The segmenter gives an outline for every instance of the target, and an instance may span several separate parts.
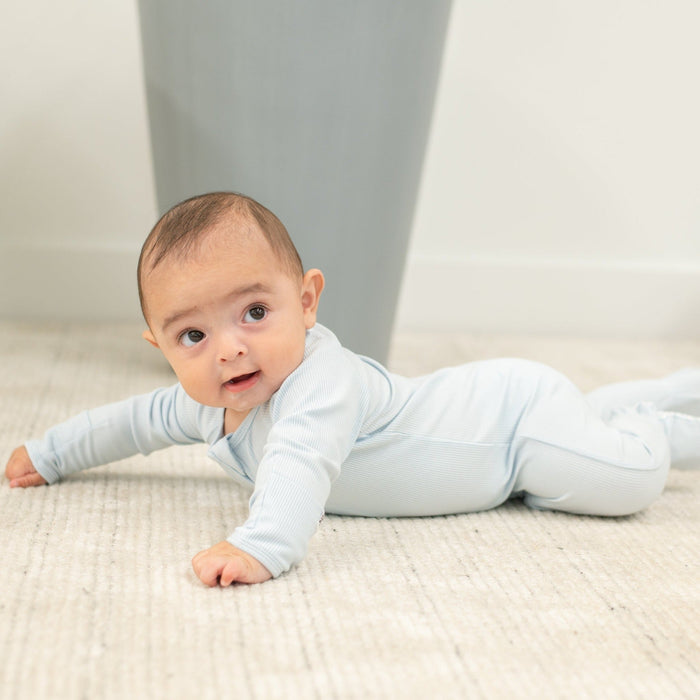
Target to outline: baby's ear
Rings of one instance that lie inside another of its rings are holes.
[[[153,334],[150,329],[145,329],[142,334],[142,337],[153,346],[156,348],[160,348]]]
[[[325,280],[321,271],[317,269],[311,269],[306,272],[303,278],[302,287],[302,305],[307,329],[313,327],[316,321],[316,316],[321,293],[325,284]]]

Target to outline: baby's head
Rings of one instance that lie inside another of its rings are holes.
[[[231,193],[215,193],[195,197],[175,206],[160,219],[144,243],[138,267],[139,296],[148,327],[143,336],[163,352],[188,395],[204,405],[227,408],[240,419],[253,407],[265,402],[300,364],[304,354],[306,331],[315,325],[317,308],[324,281],[320,270],[304,271],[298,254],[283,224],[269,210],[248,197]]]
[[[282,269],[301,280],[303,273],[303,266],[298,252],[285,227],[275,214],[250,197],[233,192],[216,192],[190,198],[176,205],[163,215],[153,228],[142,246],[137,272],[139,299],[144,316],[148,322],[144,289],[144,280],[162,261],[170,256],[183,259],[196,252],[199,246],[218,225],[225,223],[231,237],[259,232],[265,238]]]

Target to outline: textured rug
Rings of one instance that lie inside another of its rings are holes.
[[[0,698],[263,698],[699,698],[700,686],[700,471],[673,471],[664,496],[645,512],[625,519],[604,519],[531,511],[516,502],[486,513],[422,519],[325,518],[305,562],[284,576],[262,585],[210,590],[197,581],[188,563],[195,552],[225,537],[245,516],[247,496],[195,447],[171,449],[84,472],[54,486],[21,491],[0,483]],[[14,446],[81,410],[174,381],[172,374],[133,326],[33,326],[4,322],[0,366],[0,452],[4,461]],[[395,337],[390,367],[412,375],[444,365],[497,356],[521,356],[546,362],[564,371],[586,391],[604,382],[661,375],[700,361],[700,343],[402,334]]]

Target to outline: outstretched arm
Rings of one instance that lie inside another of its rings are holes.
[[[5,473],[6,478],[10,481],[10,487],[22,487],[22,488],[42,485],[47,483],[45,479],[37,472],[24,446],[20,446],[13,451],[6,466]]]
[[[29,440],[25,445],[28,457],[34,469],[49,483],[53,483],[77,471],[117,461],[139,453],[145,454],[174,444],[188,444],[202,441],[221,429],[218,410],[201,406],[188,397],[180,385],[176,385],[85,411],[49,429],[41,440]]]

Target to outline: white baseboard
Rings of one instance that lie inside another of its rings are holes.
[[[15,319],[52,319],[58,321],[136,321],[140,319],[136,278],[137,251],[119,249],[75,247],[36,247],[12,245],[0,247],[0,316]]]
[[[492,333],[523,333],[634,337],[700,338],[700,264],[609,261],[534,260],[489,258],[449,259],[442,257],[415,256],[408,262],[396,320],[396,330],[449,330]]]

